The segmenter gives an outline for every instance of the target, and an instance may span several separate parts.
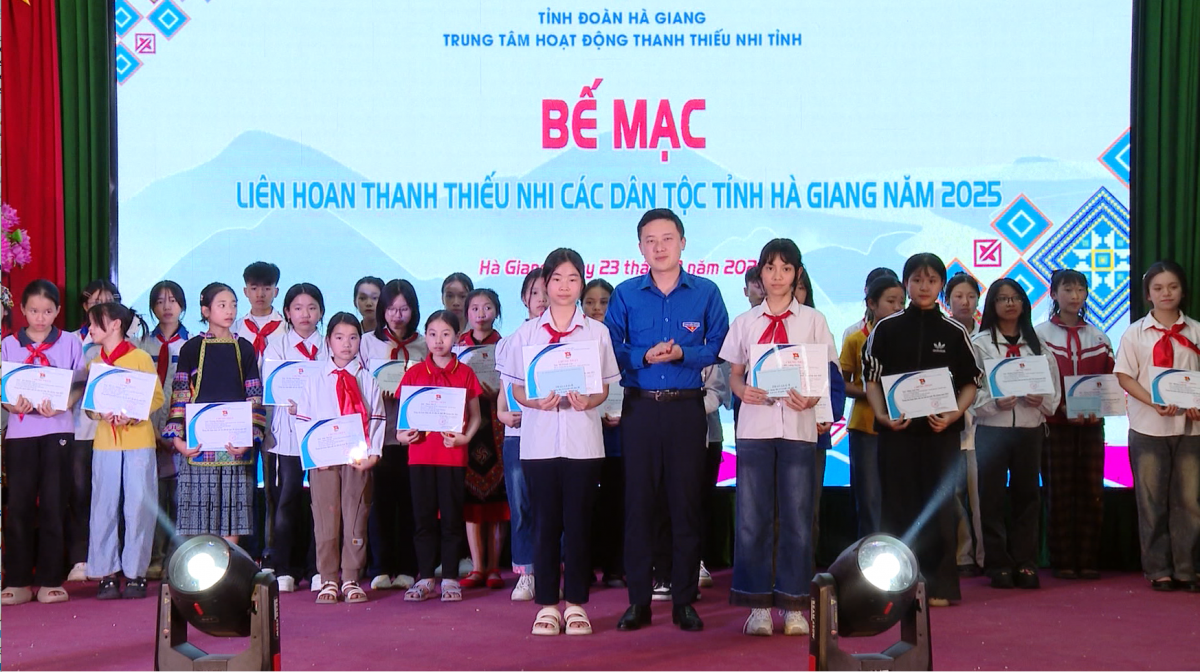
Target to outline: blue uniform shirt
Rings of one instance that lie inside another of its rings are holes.
[[[605,321],[610,333],[616,358],[622,373],[622,386],[649,390],[668,389],[700,389],[702,385],[702,369],[719,361],[718,355],[729,328],[728,314],[719,290],[713,281],[687,273],[681,269],[677,284],[669,294],[664,295],[654,284],[649,273],[625,281],[618,286],[611,297]],[[683,358],[672,362],[652,364],[645,363],[645,354],[651,347],[671,339],[682,348]]]

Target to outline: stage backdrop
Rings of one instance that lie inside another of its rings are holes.
[[[1016,1],[980,4],[943,0],[895,2],[586,3],[428,1],[331,3],[326,0],[116,0],[119,176],[119,282],[124,295],[145,311],[151,284],[166,277],[182,283],[191,302],[186,324],[198,327],[198,291],[213,279],[240,287],[243,266],[263,258],[282,268],[281,292],[296,281],[314,282],[324,291],[329,312],[352,309],[352,284],[362,275],[409,278],[418,289],[424,315],[438,307],[441,279],[462,270],[503,298],[502,333],[511,332],[525,316],[518,295],[521,278],[555,246],[573,246],[587,261],[588,275],[616,283],[642,271],[634,224],[648,207],[671,207],[687,226],[685,265],[719,284],[732,316],[746,309],[741,276],[767,240],[782,235],[797,240],[814,283],[816,302],[837,336],[862,314],[863,277],[874,266],[900,268],[908,254],[931,250],[987,285],[1006,275],[1027,287],[1039,322],[1049,309],[1048,278],[1054,268],[1075,267],[1092,280],[1089,314],[1116,342],[1128,321],[1130,4],[1128,0]],[[1110,485],[1129,484],[1125,421],[1108,421]],[[848,483],[845,429],[836,427],[826,483]],[[722,480],[733,479],[735,461],[730,423]]]

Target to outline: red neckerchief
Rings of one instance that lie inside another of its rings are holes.
[[[1067,353],[1069,357],[1072,353],[1072,346],[1074,346],[1073,354],[1078,355],[1082,350],[1082,343],[1079,333],[1087,324],[1081,319],[1077,325],[1073,326],[1069,326],[1062,322],[1057,314],[1050,318],[1051,323],[1063,328],[1067,331]]]
[[[770,323],[761,335],[758,341],[759,344],[786,344],[788,341],[785,320],[793,314],[789,309],[780,315],[774,315],[764,312],[763,316],[768,319]]]
[[[869,336],[871,327],[870,324],[865,322],[861,329],[861,333],[865,336]]]
[[[24,363],[31,364],[35,363],[44,366],[51,366],[51,362],[45,353],[54,346],[61,335],[61,330],[52,326],[46,338],[40,343],[34,343],[28,336],[25,328],[21,328],[17,334],[19,344],[28,350],[29,354]]]
[[[1187,323],[1181,322],[1167,329],[1154,325],[1150,328],[1163,334],[1163,335],[1153,348],[1153,365],[1159,367],[1170,368],[1174,366],[1174,351],[1172,340],[1200,355],[1200,348],[1181,333]]]
[[[582,327],[582,325],[576,325],[566,331],[561,332],[554,329],[550,323],[545,323],[542,325],[551,337],[549,343],[553,344],[558,343],[565,337],[571,334]]]
[[[260,328],[249,316],[244,319],[244,323],[250,332],[254,334],[253,347],[257,357],[261,357],[265,351],[268,336],[275,332],[282,324],[281,320],[272,321]]]
[[[303,341],[296,344],[295,347],[308,361],[315,361],[318,350],[317,346],[306,346]],[[311,348],[311,352],[307,349],[307,348]]]
[[[170,349],[169,345],[183,339],[177,331],[170,339],[166,339],[160,334],[155,334],[155,336],[160,343],[160,348],[157,362],[157,373],[161,384],[165,385],[171,358]]]
[[[494,330],[480,343],[474,338],[473,331],[469,330],[459,337],[458,345],[470,346],[494,344],[499,342],[501,338],[498,332]]]
[[[414,333],[403,339],[398,339],[392,332],[390,328],[385,327],[384,332],[393,346],[389,359],[396,360],[398,354],[403,353],[406,362],[411,359],[407,346],[417,340],[418,334]]]
[[[101,348],[100,357],[104,364],[111,366],[117,366],[116,362],[122,357],[136,348],[127,340],[123,340],[113,351],[110,355],[104,348]],[[110,426],[115,444],[118,436],[117,435],[116,423],[114,419],[110,424]]]
[[[336,390],[340,415],[359,415],[363,423],[364,437],[369,437],[369,413],[365,405],[356,376],[344,369],[335,367],[333,374],[337,376]]]

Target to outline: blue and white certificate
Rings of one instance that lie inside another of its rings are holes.
[[[572,391],[582,394],[597,394],[603,390],[600,361],[596,341],[574,341],[542,345],[524,346],[522,354],[526,363],[525,388],[527,399],[537,399],[546,397],[553,393],[564,395]]]
[[[38,366],[33,364],[5,361],[2,365],[2,373],[0,379],[0,402],[7,404],[16,404],[19,398],[23,397],[36,407],[48,399],[53,410],[64,411],[68,410],[71,389],[76,372],[72,370]]]
[[[452,350],[460,362],[467,365],[474,372],[481,383],[485,384],[493,390],[500,390],[500,376],[496,367],[495,352],[495,343],[485,345],[464,345],[454,346]]]
[[[949,412],[957,409],[957,400],[950,371],[945,367],[901,374],[883,376],[881,380],[890,419],[899,420],[902,415],[907,419],[925,417],[930,415]]]
[[[397,429],[439,432],[462,432],[464,427],[466,396],[466,390],[462,388],[426,386],[404,386],[400,388]]]
[[[222,402],[220,403],[191,403],[186,405],[185,410],[187,445],[189,449],[199,448],[202,452],[225,451],[227,445],[240,448],[253,446],[253,435],[252,404],[248,402]]]
[[[158,380],[155,374],[116,367],[97,362],[90,365],[89,374],[82,402],[82,409],[99,414],[123,414],[131,419],[144,420],[149,419],[151,406]]]
[[[368,367],[375,379],[377,384],[381,391],[393,394],[398,388],[405,372],[411,363],[402,359],[393,360],[387,359],[369,359]]]
[[[264,396],[264,405],[273,406],[289,406],[291,402],[299,399],[308,379],[319,373],[324,367],[324,362],[308,361],[290,361],[266,359],[263,364]]]
[[[769,397],[778,398],[787,397],[790,390],[794,389],[803,397],[828,397],[830,393],[829,368],[829,350],[827,345],[805,344],[752,344],[750,348],[750,386],[766,391]]]
[[[1127,409],[1125,393],[1114,374],[1067,376],[1064,379],[1064,395],[1066,406],[1066,414],[1068,418],[1079,418],[1091,415],[1098,417],[1122,416],[1126,414]]]
[[[361,415],[345,415],[334,418],[319,420],[307,423],[297,423],[297,428],[307,427],[301,442],[300,449],[302,465],[305,470],[322,467],[343,465],[358,461],[366,457],[369,446],[366,440]]]
[[[609,385],[609,389],[608,396],[605,401],[600,407],[601,415],[606,415],[614,419],[622,417],[623,400],[625,395],[623,387],[618,383],[614,382]]]
[[[1151,366],[1149,370],[1151,380],[1150,391],[1153,404],[1167,406],[1174,405],[1184,409],[1200,408],[1200,372]]]
[[[1016,397],[1030,395],[1048,395],[1054,393],[1054,382],[1047,358],[1043,356],[1025,356],[1000,359],[990,359],[984,361],[988,389],[993,398]]]

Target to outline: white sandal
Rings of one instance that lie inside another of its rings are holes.
[[[341,587],[341,591],[345,598],[345,601],[349,604],[363,603],[368,601],[368,597],[357,581],[344,581]]]
[[[441,586],[441,596],[440,598],[442,602],[462,602],[462,592],[461,585],[457,580],[443,579]]]
[[[5,606],[14,606],[30,602],[34,596],[32,589],[28,587],[10,587],[4,589],[0,595],[0,605]]]
[[[339,588],[337,583],[332,581],[327,581],[322,584],[315,601],[318,604],[336,604],[339,600]]]
[[[405,591],[404,601],[415,602],[426,601],[432,595],[434,585],[432,579],[423,579]]]
[[[532,628],[532,635],[541,636],[554,636],[559,635],[562,631],[562,619],[556,606],[546,606],[539,610]]]
[[[590,621],[586,612],[582,606],[577,605],[567,606],[564,612],[565,624],[565,631],[567,635],[590,635],[593,631]]]

